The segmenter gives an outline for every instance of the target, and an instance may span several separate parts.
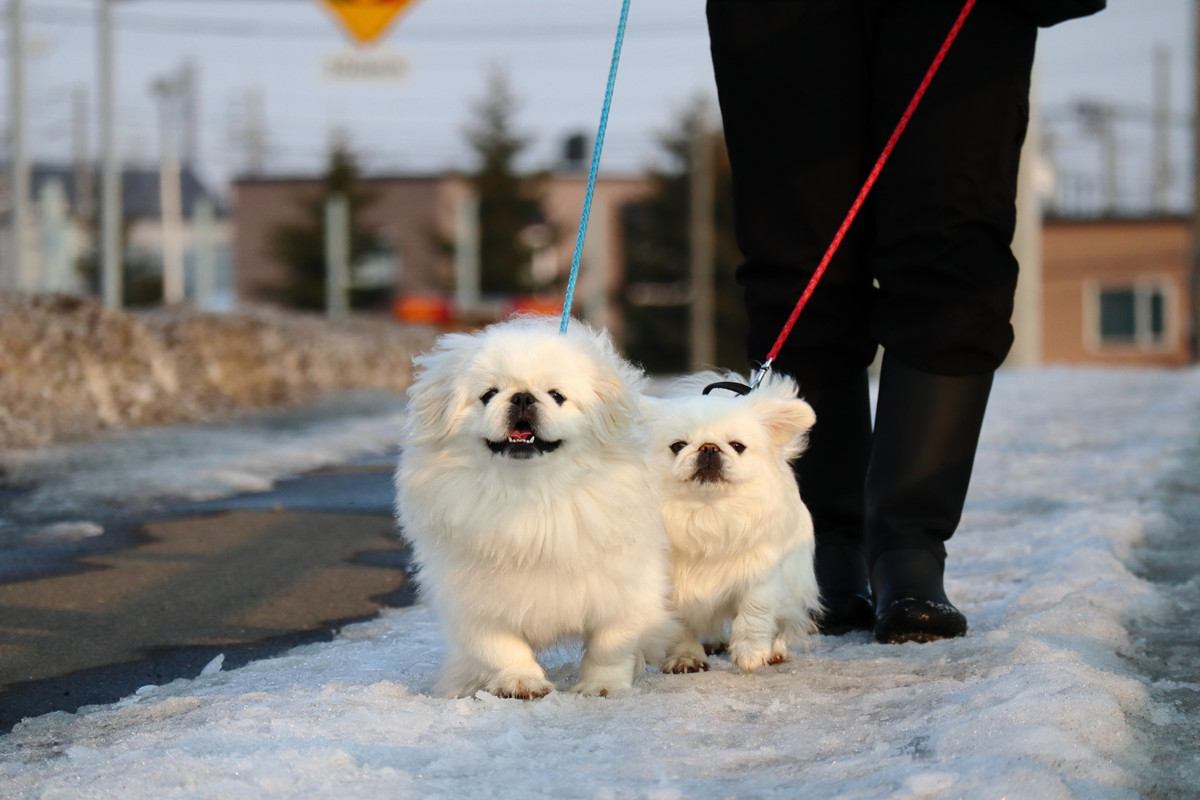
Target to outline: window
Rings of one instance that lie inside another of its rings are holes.
[[[1140,281],[1131,285],[1093,287],[1095,315],[1094,333],[1097,344],[1101,347],[1134,346],[1150,350],[1167,344],[1169,305],[1167,301],[1169,285],[1161,281]]]
[[[1100,336],[1101,342],[1105,344],[1135,344],[1137,331],[1136,318],[1136,292],[1132,289],[1107,289],[1100,292],[1099,314]]]

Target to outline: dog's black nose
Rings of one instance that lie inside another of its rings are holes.
[[[720,470],[722,466],[722,458],[720,449],[716,444],[710,443],[704,443],[698,449],[696,464],[698,469],[703,470]]]
[[[537,399],[530,393],[526,392],[518,392],[512,396],[510,401],[513,406],[522,411],[532,406],[537,403]]]

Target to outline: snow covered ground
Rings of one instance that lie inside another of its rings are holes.
[[[0,510],[0,557],[6,548],[45,545],[100,536],[112,515],[144,510],[167,500],[202,500],[270,489],[278,479],[365,456],[393,452],[399,439],[403,395],[380,390],[339,393],[299,409],[245,414],[221,424],[144,428],[82,442],[36,448],[0,450],[0,474],[9,485],[31,487],[15,494]]]
[[[339,638],[226,673],[216,663],[195,679],[144,688],[117,704],[29,719],[0,740],[0,795],[19,798],[528,797],[1135,797],[1151,766],[1148,732],[1173,720],[1127,657],[1130,620],[1164,613],[1162,596],[1130,570],[1133,547],[1167,523],[1157,487],[1194,446],[1200,410],[1200,372],[1113,372],[1049,370],[1005,373],[998,380],[964,525],[950,545],[949,590],[973,625],[967,638],[925,645],[878,646],[865,634],[816,638],[788,664],[746,677],[718,658],[710,673],[691,676],[646,675],[632,695],[610,699],[582,698],[561,692],[531,704],[480,696],[452,701],[430,696],[442,643],[426,608],[402,609],[345,629]],[[545,659],[560,687],[569,684],[577,652],[565,647]]]

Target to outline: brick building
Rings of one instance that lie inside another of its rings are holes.
[[[1049,218],[1043,226],[1041,284],[1030,309],[1040,305],[1040,342],[1033,342],[1032,363],[1176,366],[1191,363],[1190,336],[1193,316],[1190,220],[1181,215],[1138,218]],[[391,254],[396,295],[454,295],[454,256],[447,244],[454,241],[462,204],[470,195],[469,182],[459,174],[387,176],[363,179],[363,187],[376,198],[361,220],[386,242]],[[281,224],[301,220],[301,203],[322,191],[319,178],[247,178],[235,182],[233,195],[235,284],[239,301],[264,302],[271,287],[287,279],[286,270],[269,255],[270,234]],[[621,232],[621,211],[627,204],[649,197],[654,185],[645,177],[609,177],[598,182],[576,306],[578,314],[621,335],[620,292],[624,282],[625,250]],[[547,223],[559,234],[535,259],[552,274],[564,274],[570,261],[585,180],[581,172],[552,173],[541,187]]]
[[[1193,314],[1191,221],[1179,215],[1137,218],[1049,219],[1043,227],[1042,360],[1046,363],[1071,363],[1176,366],[1192,362],[1189,339]]]

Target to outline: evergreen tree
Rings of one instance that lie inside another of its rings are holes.
[[[477,158],[477,166],[471,178],[479,199],[480,270],[481,290],[484,294],[511,294],[529,291],[533,286],[529,271],[531,250],[521,242],[521,232],[531,225],[542,221],[541,204],[534,187],[537,182],[516,173],[515,161],[529,142],[515,131],[514,121],[516,102],[505,74],[497,70],[490,75],[486,95],[474,106],[474,119],[466,131],[467,139]]]
[[[626,353],[652,373],[679,373],[689,367],[689,307],[685,302],[690,279],[690,198],[692,141],[706,118],[703,101],[697,100],[681,114],[673,130],[659,138],[665,154],[665,167],[650,173],[656,187],[653,198],[626,207],[621,218],[626,252],[626,287],[623,302]],[[744,346],[746,325],[740,290],[735,284],[734,273],[741,260],[733,229],[731,177],[723,140],[713,136],[715,189],[713,220],[715,228],[716,366],[743,371],[748,367]]]
[[[279,301],[291,307],[314,310],[324,309],[326,304],[325,223],[325,204],[330,195],[343,194],[347,199],[350,223],[350,246],[349,261],[352,266],[372,255],[385,251],[386,247],[380,237],[361,223],[361,213],[375,201],[374,195],[360,186],[360,175],[355,156],[345,144],[337,142],[332,149],[319,196],[301,202],[303,221],[280,225],[271,234],[269,248],[271,256],[287,266],[289,274],[287,283],[269,290]],[[365,291],[351,290],[351,308],[378,307],[390,298],[390,289]]]
[[[163,304],[163,279],[161,262],[144,252],[132,250],[126,246],[134,220],[123,216],[119,234],[122,278],[121,283],[122,292],[121,305],[128,308],[151,307]],[[82,254],[75,260],[75,269],[88,293],[99,297],[102,293],[101,276],[102,270],[100,249],[98,245]],[[91,241],[98,243],[100,236],[98,215],[94,213],[81,221]]]

